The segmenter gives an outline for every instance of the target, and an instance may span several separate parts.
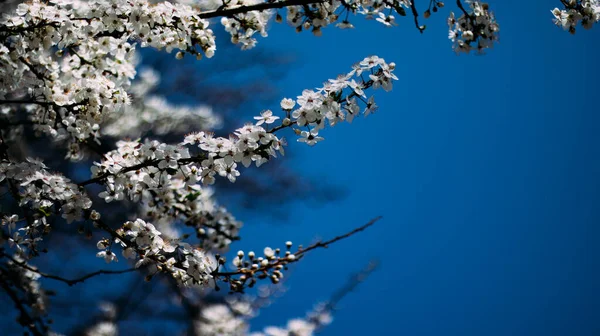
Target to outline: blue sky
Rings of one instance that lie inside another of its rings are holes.
[[[358,290],[344,299],[332,325],[323,331],[322,335],[600,335],[599,243],[600,191],[600,120],[597,107],[597,78],[600,73],[597,60],[600,27],[572,35],[553,25],[550,11],[560,1],[496,1],[490,2],[501,28],[500,43],[484,56],[453,54],[444,21],[449,10],[456,8],[452,2],[425,22],[429,28],[420,36],[409,17],[399,19],[400,27],[388,28],[356,17],[354,30],[324,29],[322,38],[306,32],[299,34],[285,25],[273,25],[268,38],[259,40],[259,46],[289,52],[298,56],[287,76],[278,83],[284,96],[295,97],[304,89],[317,87],[325,80],[348,71],[353,63],[374,54],[396,63],[398,80],[392,93],[375,92],[380,109],[375,115],[323,131],[326,140],[311,148],[292,142],[287,150],[296,152],[291,164],[301,174],[345,186],[350,195],[339,201],[322,205],[300,203],[290,206],[290,222],[280,225],[249,211],[238,214],[245,221],[244,238],[234,249],[259,249],[263,245],[277,246],[289,239],[309,244],[316,237],[333,237],[380,215],[384,217],[374,228],[322,251],[314,252],[295,268],[286,295],[262,312],[255,327],[269,323],[285,324],[286,319],[303,315],[317,300],[323,300],[345,282],[348,275],[362,268],[372,258],[381,259],[381,267]]]

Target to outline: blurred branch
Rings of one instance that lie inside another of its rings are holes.
[[[5,277],[0,276],[0,285],[8,295],[14,303],[16,308],[18,309],[21,314],[18,321],[21,325],[28,328],[32,334],[36,336],[40,336],[45,335],[38,328],[36,323],[36,319],[31,316],[25,307],[15,291],[11,288],[10,284],[3,278]],[[3,275],[7,272],[3,269],[0,269],[0,275]]]
[[[326,304],[327,308],[333,311],[340,300],[355,289],[359,284],[365,281],[368,276],[378,268],[380,263],[379,260],[374,259],[368,263],[368,264],[364,269],[357,273],[352,276],[344,286],[339,289],[331,296],[330,300]]]

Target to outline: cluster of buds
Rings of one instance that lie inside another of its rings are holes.
[[[264,248],[262,256],[257,256],[254,251],[245,252],[241,250],[237,252],[237,254],[231,263],[238,269],[233,272],[219,272],[218,274],[225,282],[229,282],[231,292],[242,292],[246,286],[251,288],[256,284],[257,280],[269,279],[273,284],[277,284],[284,276],[282,271],[287,270],[287,265],[298,260],[295,255],[290,250],[293,242],[289,241],[285,243],[287,249],[282,253],[280,248],[273,249],[269,247]],[[237,274],[237,277],[232,277]]]

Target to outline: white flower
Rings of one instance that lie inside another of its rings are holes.
[[[17,221],[18,221],[18,215],[13,215],[9,216],[4,216],[2,223],[3,226],[7,226],[9,234],[11,234],[11,232],[15,230]]]
[[[101,251],[96,254],[96,256],[100,258],[104,258],[105,262],[108,263],[112,262],[113,261],[118,261],[118,260],[115,254],[111,251],[107,251],[109,250],[105,251]]]
[[[322,137],[318,136],[318,132],[314,129],[309,132],[305,131],[301,131],[301,137],[296,141],[300,142],[304,142],[311,146],[313,146],[318,142],[325,139]]]
[[[257,120],[256,125],[260,125],[264,123],[268,124],[272,124],[276,120],[280,118],[277,116],[273,116],[273,114],[271,110],[266,110],[262,112],[261,111],[261,116],[254,117],[255,120]]]
[[[293,99],[287,98],[283,98],[280,103],[281,108],[286,111],[291,111],[294,107],[296,103]]]
[[[233,163],[229,165],[219,165],[219,175],[226,177],[231,181],[229,182],[235,182],[236,178],[240,175],[239,171],[236,170],[237,164]]]
[[[374,112],[377,110],[378,106],[375,104],[373,95],[368,100],[364,111],[364,115],[367,116],[373,112]]]

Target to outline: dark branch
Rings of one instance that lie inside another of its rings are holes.
[[[311,250],[319,248],[327,248],[329,245],[341,240],[349,237],[359,232],[363,231],[369,227],[373,225],[383,217],[379,216],[374,218],[367,223],[343,235],[334,238],[324,242],[318,242],[304,249],[299,250],[295,255],[298,256],[302,255]]]
[[[416,8],[415,1],[411,1],[410,5],[412,13],[414,18],[414,22],[416,27],[419,31],[422,34],[425,29],[423,25],[423,27],[419,24],[418,17],[419,16],[418,12]]]
[[[318,248],[326,248],[330,245],[338,241],[342,240],[362,231],[373,225],[383,217],[379,216],[372,219],[367,223],[349,232],[326,241],[320,241],[311,245],[306,248],[300,248],[293,254],[297,257],[293,262],[298,262],[305,253]],[[275,262],[251,271],[254,273],[258,273],[269,270],[281,264],[292,263],[285,257],[281,257]],[[220,277],[229,278],[232,276],[244,274],[245,272],[241,270],[236,271],[232,272],[219,272],[217,268],[212,275],[216,277]]]
[[[44,106],[50,106],[54,104],[50,102],[45,102],[29,100],[0,100],[0,104],[34,104]]]
[[[7,255],[6,255],[13,263],[23,268],[36,273],[43,277],[63,282],[70,286],[83,282],[88,279],[101,274],[121,274],[131,272],[136,270],[136,268],[132,268],[123,270],[99,270],[74,279],[68,279],[58,276],[42,272],[33,267],[30,266],[23,262],[20,262]]]
[[[290,6],[298,6],[327,2],[327,0],[286,0],[288,1],[266,2],[249,6],[241,6],[232,8],[224,9],[219,9],[212,11],[203,12],[198,15],[201,18],[230,17],[239,14],[246,13],[252,11],[260,11],[270,9],[275,9],[282,8]]]

